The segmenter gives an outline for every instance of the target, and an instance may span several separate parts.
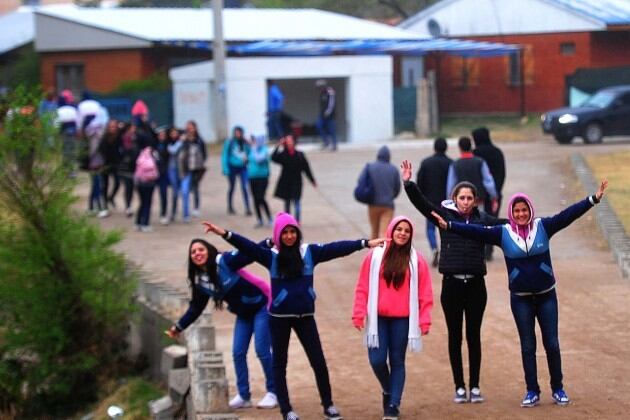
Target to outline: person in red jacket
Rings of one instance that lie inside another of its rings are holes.
[[[413,248],[411,241],[413,234],[413,226],[411,220],[404,216],[398,216],[388,225],[386,236],[389,240],[385,247],[374,248],[365,258],[362,264],[355,292],[352,320],[355,327],[360,331],[366,327],[365,320],[367,316],[367,326],[364,342],[368,348],[368,358],[374,372],[382,388],[383,398],[383,420],[397,420],[405,381],[405,359],[407,346],[412,351],[420,351],[422,347],[421,335],[428,335],[431,324],[431,311],[433,304],[432,284],[428,265],[420,253]]]

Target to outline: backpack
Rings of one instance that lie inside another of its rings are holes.
[[[157,164],[155,159],[153,156],[151,147],[145,147],[141,152],[138,157],[136,161],[136,166],[135,170],[134,177],[138,182],[143,183],[148,183],[156,181],[159,177],[159,172]]]
[[[354,198],[358,201],[365,204],[370,204],[373,202],[375,193],[374,188],[369,172],[369,164],[366,165],[359,178],[356,186],[354,190]]]

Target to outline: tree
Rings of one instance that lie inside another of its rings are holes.
[[[11,95],[0,117],[0,417],[4,415],[26,418],[66,415],[95,397],[99,379],[115,373],[122,364],[128,322],[133,308],[132,296],[136,286],[136,278],[123,257],[111,248],[122,238],[119,232],[105,232],[73,211],[75,181],[69,175],[69,168],[62,161],[61,146],[50,117],[36,112],[41,95],[19,87]]]

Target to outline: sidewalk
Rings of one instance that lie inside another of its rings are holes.
[[[430,418],[544,418],[566,419],[585,418],[622,418],[630,409],[630,403],[623,392],[630,376],[630,334],[626,325],[630,315],[630,286],[622,279],[610,253],[593,222],[594,213],[590,213],[553,238],[553,263],[559,283],[560,329],[566,390],[575,403],[562,409],[551,404],[547,370],[542,344],[539,339],[539,379],[543,392],[541,406],[531,410],[520,410],[519,403],[525,390],[518,338],[510,310],[504,263],[500,251],[489,265],[487,278],[488,300],[483,330],[483,355],[481,386],[487,402],[479,405],[456,405],[451,402],[453,388],[448,358],[445,323],[439,301],[441,276],[433,270],[434,300],[433,327],[424,344],[425,352],[407,357],[407,378],[401,413],[407,419]],[[317,267],[315,286],[318,294],[316,318],[330,370],[334,401],[346,419],[380,419],[380,389],[369,365],[360,334],[351,327],[350,318],[356,276],[365,250]],[[156,191],[152,221],[154,233],[133,232],[133,221],[122,214],[122,193],[118,198],[118,211],[100,223],[107,228],[120,228],[128,231],[118,248],[153,276],[186,291],[186,269],[188,244],[192,238],[204,236],[200,220],[208,220],[257,240],[271,235],[271,229],[259,230],[253,228],[256,219],[244,216],[240,192],[235,190],[236,216],[228,216],[226,210],[227,181],[220,173],[220,156],[211,156],[202,186],[202,218],[188,225],[159,226],[156,211],[159,201]],[[359,173],[366,162],[374,159],[379,145],[366,146],[343,145],[337,153],[319,152],[314,145],[304,148],[319,186],[316,190],[306,182],[302,204],[304,238],[310,243],[366,237],[369,231],[366,207],[354,201],[351,195]],[[568,156],[578,149],[584,153],[601,153],[628,145],[603,145],[587,147],[570,147],[541,143],[514,143],[501,145],[507,160],[506,201],[513,192],[524,191],[531,195],[538,216],[552,215],[584,195],[570,167]],[[322,418],[313,375],[303,352],[294,336],[291,343],[288,371],[289,390],[294,408],[305,420]],[[414,174],[421,159],[432,153],[432,141],[396,141],[390,145],[393,162],[397,167],[403,158],[413,161]],[[233,316],[225,312],[215,314],[218,346],[224,353],[233,396],[234,374],[230,359]],[[413,244],[425,255],[429,255],[424,233],[424,219],[408,201],[403,191],[397,201],[396,213],[409,215],[416,224]],[[252,349],[249,356],[250,376],[254,401],[264,394],[261,369]],[[241,419],[262,419],[279,418],[278,412],[248,409],[237,412]],[[272,197],[278,169],[275,165],[267,196],[274,213],[282,209],[282,203]],[[207,238],[221,250],[228,250],[228,244],[214,235]],[[456,157],[456,146],[449,141],[449,156]],[[255,265],[251,269],[266,276],[266,271]]]

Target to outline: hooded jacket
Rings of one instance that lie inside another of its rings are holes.
[[[255,137],[255,145],[250,148],[247,167],[247,172],[250,179],[268,178],[270,174],[270,155],[269,150],[265,142],[264,136]]]
[[[482,276],[486,274],[485,253],[485,247],[483,243],[475,238],[465,237],[459,235],[453,231],[440,229],[441,245],[439,263],[439,272],[443,274],[470,274]],[[452,199],[443,201],[440,206],[433,205],[415,183],[407,180],[404,185],[408,198],[417,209],[427,218],[437,225],[439,224],[430,212],[434,211],[447,221],[454,221],[487,225],[500,225],[506,223],[507,219],[499,219],[475,208],[468,217],[460,213]]]
[[[509,222],[501,226],[484,226],[454,222],[449,222],[449,230],[466,237],[473,238],[502,247],[506,264],[510,292],[517,294],[535,294],[544,293],[554,288],[556,283],[551,261],[549,243],[552,236],[569,225],[584,214],[597,203],[595,196],[590,196],[568,207],[554,216],[543,218],[534,218],[534,208],[529,197],[521,193],[517,193],[509,201],[508,210],[510,217]],[[527,226],[518,226],[512,216],[512,211],[515,200],[520,198],[524,199],[530,210],[531,216]]]
[[[270,288],[268,282],[241,268],[253,262],[250,258],[236,251],[217,254],[217,274],[221,285],[220,298],[227,303],[229,311],[240,317],[251,318],[270,301]],[[192,284],[192,298],[187,311],[175,325],[179,331],[184,330],[200,316],[211,297],[215,297],[218,293],[206,283],[199,281]]]
[[[492,143],[490,137],[488,129],[484,127],[472,130],[472,134],[475,145],[475,149],[473,151],[474,155],[483,159],[487,164],[494,181],[497,194],[500,198],[506,176],[505,161],[502,151]]]
[[[399,195],[401,187],[400,176],[396,167],[390,163],[390,152],[388,146],[382,146],[378,151],[376,161],[370,163],[364,167],[363,171],[368,171],[374,188],[374,201],[369,205],[394,208],[394,199]]]
[[[282,247],[281,236],[282,231],[288,226],[295,226],[299,231],[299,224],[291,214],[280,212],[276,217],[273,232],[273,240],[275,245],[273,249],[255,243],[233,232],[228,231],[224,237],[228,242],[260,264],[266,267],[270,271],[272,301],[270,307],[270,315],[280,317],[298,317],[314,315],[316,295],[313,285],[314,271],[316,265],[336,258],[348,255],[367,246],[367,240],[339,241],[323,244],[299,244],[304,266],[301,275],[294,277],[286,277],[280,274],[278,268],[278,249]]]
[[[379,275],[378,300],[378,315],[388,317],[409,317],[410,311],[409,299],[410,287],[410,268],[407,269],[404,282],[397,291],[391,284],[389,288],[383,275],[383,264],[381,264]],[[432,284],[429,267],[420,253],[412,248],[417,255],[418,298],[419,318],[419,327],[423,333],[427,333],[431,325],[431,311],[433,304]],[[364,259],[360,270],[355,292],[352,319],[354,326],[363,326],[364,320],[367,314],[367,307],[369,292],[369,284],[370,266],[374,250],[370,250]],[[404,216],[398,216],[391,221],[387,228],[386,238],[393,238],[393,230],[400,221],[407,221],[412,227],[412,237],[413,235],[413,225],[410,219]],[[392,246],[390,242],[385,246]]]

